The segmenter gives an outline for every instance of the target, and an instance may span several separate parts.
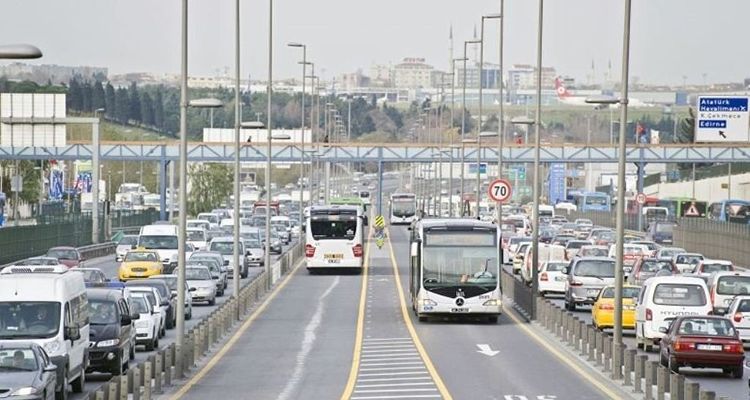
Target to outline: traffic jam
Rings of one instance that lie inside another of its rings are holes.
[[[729,260],[711,259],[687,249],[672,246],[672,232],[652,228],[665,221],[652,220],[643,234],[626,234],[623,247],[623,304],[622,327],[627,340],[634,340],[634,344],[644,352],[655,354],[661,364],[676,373],[687,368],[694,374],[721,373],[738,380],[743,377],[745,350],[750,344],[750,273]],[[590,218],[567,220],[565,211],[556,215],[552,207],[540,205],[538,294],[569,311],[579,313],[581,317],[599,330],[608,331],[614,328],[615,294],[615,230],[595,225]],[[504,268],[532,287],[531,206],[503,205],[501,224]]]
[[[215,209],[188,220],[186,251],[185,286],[179,288],[176,272],[178,249],[178,227],[167,221],[141,227],[138,235],[116,235],[112,240],[117,244],[114,256],[87,260],[75,247],[54,247],[43,256],[20,260],[0,270],[0,369],[6,372],[11,386],[4,385],[0,398],[68,398],[69,392],[82,393],[90,390],[86,379],[101,381],[100,375],[117,376],[127,372],[137,353],[148,353],[165,346],[165,339],[175,340],[168,332],[176,327],[178,290],[184,292],[184,319],[189,320],[207,315],[214,306],[228,297],[235,268],[245,285],[260,272],[265,262],[265,227],[266,205],[260,201],[240,211],[240,265],[233,265],[233,215],[230,209]],[[271,252],[279,254],[300,235],[298,204],[271,202]]]

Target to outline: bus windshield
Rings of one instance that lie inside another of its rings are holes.
[[[591,195],[586,195],[585,198],[585,204],[588,205],[603,206],[607,205],[607,197],[605,196]]]
[[[355,236],[357,228],[357,223],[356,219],[346,220],[329,220],[324,219],[320,220],[311,220],[311,232],[315,240],[353,240]]]
[[[444,288],[481,287],[493,289],[497,286],[499,272],[497,262],[498,249],[495,243],[495,235],[483,233],[466,233],[462,234],[450,233],[431,233],[426,235],[423,256],[423,284],[425,289],[432,290]]]
[[[413,199],[394,199],[392,202],[392,214],[397,217],[405,217],[412,216],[416,213],[416,208],[415,203]]]

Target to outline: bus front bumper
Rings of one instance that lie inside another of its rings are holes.
[[[422,316],[427,315],[457,316],[464,315],[480,314],[485,315],[498,315],[502,313],[502,301],[493,299],[480,302],[465,303],[461,306],[456,305],[455,302],[445,303],[440,303],[428,300],[423,300],[418,303],[418,314]]]

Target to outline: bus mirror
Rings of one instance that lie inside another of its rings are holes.
[[[418,249],[419,243],[417,242],[412,242],[411,245],[411,256],[413,257],[417,257],[418,255]]]

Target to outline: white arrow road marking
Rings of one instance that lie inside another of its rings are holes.
[[[485,355],[491,357],[496,355],[500,352],[496,350],[492,350],[490,346],[487,344],[476,344],[479,349],[477,352]]]

